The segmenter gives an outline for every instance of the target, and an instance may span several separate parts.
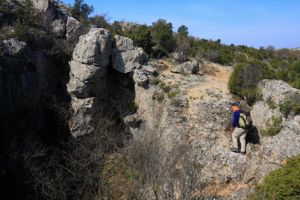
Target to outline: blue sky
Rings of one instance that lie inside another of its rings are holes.
[[[168,22],[172,22],[175,32],[182,23],[189,28],[190,35],[202,38],[215,40],[220,38],[223,44],[241,44],[256,47],[272,45],[278,48],[282,48],[286,47],[291,48],[300,47],[300,0],[149,0],[145,1],[139,0],[101,0],[97,1],[89,0],[84,0],[87,4],[95,6],[93,15],[98,14],[106,14],[111,22],[121,20],[151,25],[155,21],[160,18],[166,19]],[[64,2],[73,4],[74,0],[63,0]]]

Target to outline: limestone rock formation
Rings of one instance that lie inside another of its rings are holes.
[[[199,67],[198,62],[194,60],[195,61],[189,61],[179,65],[175,66],[171,71],[171,72],[185,74],[185,75],[190,74],[197,74],[199,71]]]
[[[79,21],[72,17],[68,16],[66,24],[66,36],[68,43],[69,43],[75,46],[78,39],[80,35],[82,35],[84,33],[84,29],[82,24]]]
[[[109,57],[111,54],[111,47],[112,43],[111,38],[111,34],[106,30],[93,28],[85,35],[81,36],[79,42],[76,46],[73,53],[73,59],[70,63],[70,80],[68,84],[68,91],[71,95],[72,100],[71,102],[74,113],[69,123],[71,132],[75,137],[91,133],[94,129],[94,121],[96,117],[95,113],[99,112],[98,108],[101,100],[105,99],[107,94],[106,81],[107,69],[109,62]]]
[[[127,73],[131,72],[135,69],[139,68],[148,61],[148,57],[147,55],[142,48],[133,47],[133,42],[131,39],[120,36],[115,36],[116,45],[115,46],[113,50],[113,68],[122,73]]]
[[[266,128],[266,125],[269,120],[273,117],[278,118],[282,118],[284,124],[287,120],[288,120],[280,110],[280,104],[285,102],[287,100],[292,96],[295,95],[300,94],[300,91],[292,87],[286,83],[282,81],[274,80],[262,80],[258,85],[258,86],[262,93],[262,100],[254,105],[254,106],[251,112],[251,117],[252,115],[254,124],[258,129],[260,131]],[[270,104],[274,104],[274,108],[271,108]]]
[[[111,33],[104,29],[102,29],[92,28],[87,34],[80,37],[79,41],[74,50],[73,55],[73,60],[75,60],[79,62],[84,64],[93,65],[101,67],[106,67],[109,63],[109,57],[111,54],[111,50],[112,42]]]

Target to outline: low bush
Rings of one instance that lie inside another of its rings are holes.
[[[149,84],[154,85],[158,85],[161,81],[158,77],[154,77],[154,78],[149,79]]]
[[[282,127],[282,117],[275,117],[273,116],[268,120],[266,129],[262,130],[261,129],[261,134],[265,136],[272,136],[276,135],[281,131]]]
[[[163,93],[156,91],[155,91],[152,96],[153,101],[154,100],[158,100],[156,101],[161,102],[164,100],[165,96]]]
[[[295,93],[295,94],[290,96],[287,100],[282,103],[279,104],[280,108],[280,110],[286,117],[291,114],[293,115],[297,115],[300,114],[300,95],[299,93]]]
[[[176,96],[181,92],[177,89],[178,90],[173,90],[169,92],[168,93],[168,97],[171,98],[175,97]]]
[[[273,74],[272,72],[266,64],[258,60],[252,60],[244,63],[241,63],[236,66],[235,67],[229,81],[228,86],[229,89],[232,93],[237,95],[245,99],[246,99],[249,104],[253,104],[256,100],[260,98],[260,92],[256,87],[256,86],[261,79],[272,78]]]
[[[276,108],[276,104],[275,103],[272,99],[272,97],[269,97],[266,102],[269,106],[271,109],[275,109]]]
[[[255,187],[255,192],[248,196],[248,200],[274,199],[279,200],[296,200],[300,199],[300,154],[288,160],[287,161],[285,166],[272,172],[267,176],[265,178],[263,183]]]
[[[172,87],[168,85],[163,82],[161,82],[160,85],[159,85],[162,90],[166,93],[170,92],[172,88],[170,88]]]

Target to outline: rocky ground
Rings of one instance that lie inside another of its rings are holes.
[[[279,116],[283,117],[282,129],[277,136],[261,136],[259,141],[249,141],[246,155],[237,154],[230,151],[231,143],[231,135],[224,130],[229,111],[229,103],[234,100],[227,89],[227,84],[232,70],[231,66],[223,66],[203,61],[191,61],[181,64],[177,63],[171,59],[153,60],[148,62],[142,49],[134,47],[130,39],[115,35],[116,45],[110,50],[105,46],[109,46],[110,36],[105,30],[92,29],[87,35],[81,36],[80,41],[76,47],[72,59],[77,60],[77,55],[81,55],[80,61],[87,64],[77,64],[71,61],[71,79],[68,87],[72,97],[72,104],[76,111],[71,123],[76,122],[76,127],[92,127],[87,120],[95,117],[93,113],[87,112],[86,108],[92,108],[97,105],[97,101],[87,101],[83,99],[97,99],[104,94],[106,89],[101,80],[107,76],[106,72],[98,77],[98,67],[112,68],[134,81],[134,90],[130,92],[123,86],[114,91],[119,94],[110,94],[120,112],[125,123],[129,126],[134,139],[138,139],[150,129],[159,136],[160,145],[165,153],[176,150],[176,145],[183,143],[189,147],[189,156],[198,169],[198,174],[201,178],[202,190],[201,195],[207,197],[218,196],[225,199],[245,199],[247,194],[252,190],[255,183],[262,181],[263,177],[273,170],[281,166],[285,159],[300,153],[299,140],[300,125],[299,116],[290,116],[284,117],[279,110],[279,102],[284,100],[289,95],[299,91],[280,81],[263,81],[259,86],[262,92],[262,100],[253,106],[252,114],[254,123],[261,132],[272,116]],[[136,112],[125,112],[120,105],[131,99],[137,107]],[[80,69],[88,70],[89,77],[84,77],[85,81],[76,82],[81,76]],[[270,108],[267,101],[269,97],[275,99],[274,108]],[[99,94],[92,92],[96,88],[102,88],[105,90]],[[113,65],[107,65],[109,55],[112,55]],[[95,43],[101,45],[100,49],[89,48]],[[90,58],[92,67],[86,67],[90,62],[84,58]],[[105,79],[105,85],[110,86],[109,79]],[[75,136],[78,136],[77,130],[71,128]],[[84,104],[76,104],[78,97]],[[138,120],[144,126],[135,126]],[[258,133],[254,131],[252,136],[259,137]],[[98,66],[98,61],[102,61]]]

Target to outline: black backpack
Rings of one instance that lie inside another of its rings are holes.
[[[252,123],[253,125],[252,119],[249,112],[242,110],[240,110],[239,126],[241,128],[248,129],[252,128]]]

